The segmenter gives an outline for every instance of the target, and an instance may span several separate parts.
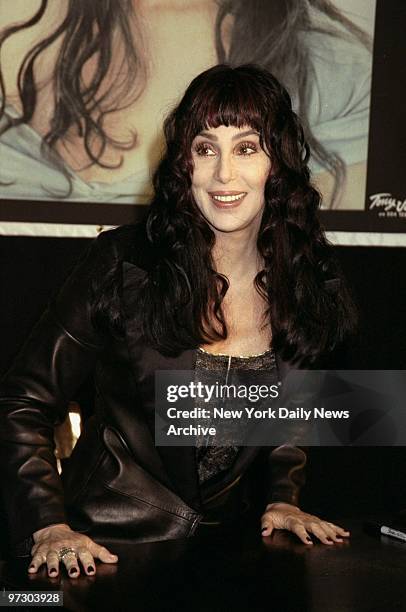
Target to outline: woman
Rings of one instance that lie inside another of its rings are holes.
[[[256,63],[269,69],[290,91],[312,150],[311,169],[316,176],[326,204],[346,208],[363,207],[364,202],[371,65],[370,38],[328,0],[219,0],[105,0],[95,3],[82,0],[53,3],[38,0],[34,3],[12,3],[3,13],[3,29],[0,35],[1,57],[1,95],[8,107],[0,109],[0,157],[2,161],[1,194],[5,198],[90,200],[145,203],[150,195],[150,170],[158,161],[162,143],[161,120],[195,75],[214,64],[225,61],[233,65]]]
[[[309,152],[287,92],[268,71],[254,66],[231,67],[217,66],[196,77],[165,124],[167,149],[154,177],[155,194],[145,223],[100,234],[33,332],[28,343],[4,381],[1,390],[1,463],[7,488],[3,493],[12,543],[20,554],[32,552],[31,573],[46,562],[49,575],[57,575],[61,559],[73,577],[79,575],[79,560],[88,574],[95,573],[95,558],[111,563],[118,559],[93,541],[93,537],[128,537],[137,542],[189,536],[214,513],[226,522],[249,484],[249,473],[262,451],[255,448],[205,448],[154,446],[154,375],[156,370],[194,370],[198,377],[214,369],[227,374],[235,368],[263,369],[282,377],[291,364],[316,365],[338,345],[352,328],[354,314],[316,215],[320,200],[318,192],[310,185],[307,164]],[[263,536],[269,536],[274,528],[289,529],[310,545],[310,533],[326,544],[341,541],[348,531],[302,512],[296,506],[306,458],[303,450],[287,445],[265,452],[273,482],[262,519]],[[52,444],[52,427],[65,418],[69,400],[91,371],[95,375],[96,407],[74,450],[64,480],[64,493],[56,470]]]

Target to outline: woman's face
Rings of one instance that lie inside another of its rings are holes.
[[[222,232],[234,232],[249,228],[259,228],[264,206],[264,188],[271,169],[271,160],[260,145],[259,135],[256,130],[248,126],[241,128],[223,125],[216,128],[210,128],[197,135],[192,144],[192,156],[194,167],[192,178],[192,191],[195,201],[201,212],[213,229]]]

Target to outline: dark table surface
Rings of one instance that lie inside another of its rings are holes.
[[[59,578],[49,579],[44,569],[34,576],[27,575],[28,559],[9,560],[0,562],[1,587],[10,590],[64,590],[64,610],[81,611],[96,610],[175,611],[233,612],[237,610],[258,611],[339,612],[406,611],[406,544],[387,537],[373,537],[363,532],[361,519],[340,521],[353,534],[347,543],[330,546],[318,544],[306,546],[286,532],[276,532],[274,536],[263,541],[256,529],[241,526],[233,531],[207,531],[189,539],[145,544],[132,544],[128,542],[103,542],[119,555],[119,562],[115,565],[98,564],[96,576],[71,579],[63,572]]]

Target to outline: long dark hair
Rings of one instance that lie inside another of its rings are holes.
[[[36,108],[38,87],[34,75],[36,62],[43,52],[62,36],[62,43],[53,74],[55,107],[49,130],[44,139],[44,155],[49,155],[57,142],[65,138],[73,126],[81,137],[90,163],[105,166],[102,157],[107,145],[113,145],[118,151],[130,148],[136,144],[136,133],[126,142],[117,142],[104,129],[104,120],[107,114],[125,107],[141,94],[146,78],[146,63],[143,57],[142,33],[133,6],[133,0],[69,0],[66,16],[58,28],[30,50],[21,64],[18,77],[18,92],[22,107],[21,117],[15,118],[7,117],[2,131],[31,120]],[[241,0],[218,0],[219,7],[215,29],[218,60],[236,66],[242,63],[256,63],[270,70],[298,100],[298,112],[314,157],[335,178],[334,201],[345,177],[345,164],[338,155],[328,151],[314,135],[307,119],[309,112],[309,85],[312,81],[312,65],[304,35],[307,32],[318,32],[329,36],[348,37],[369,48],[371,44],[368,36],[339,12],[329,0]],[[122,64],[117,72],[122,76],[114,87],[101,94],[101,87],[112,67],[114,38],[117,33],[123,46]],[[48,6],[48,0],[41,0],[41,4],[35,15],[25,22],[5,29],[0,35],[0,47],[13,34],[33,26],[41,20]],[[223,41],[222,26],[228,14],[234,17],[230,49],[226,52]],[[87,61],[98,56],[97,69],[87,84],[82,81],[82,70]],[[6,96],[3,77],[0,69],[0,120],[4,115]],[[323,25],[313,18],[311,11],[325,19]]]
[[[354,327],[354,310],[343,283],[332,292],[330,285],[340,283],[340,274],[318,220],[319,194],[310,184],[308,165],[309,151],[300,122],[292,110],[290,97],[278,80],[263,68],[251,65],[232,68],[226,65],[219,65],[204,72],[193,80],[179,104],[164,122],[167,150],[154,176],[155,195],[146,220],[146,233],[153,258],[138,297],[138,315],[144,335],[155,348],[165,354],[175,354],[188,348],[227,338],[227,326],[222,309],[222,301],[229,285],[227,278],[216,271],[212,256],[215,236],[193,199],[191,188],[193,170],[192,141],[201,130],[222,125],[250,126],[259,132],[261,146],[269,153],[273,168],[265,187],[265,206],[256,246],[265,265],[255,278],[256,289],[268,303],[267,317],[272,327],[274,347],[288,360],[303,359],[313,361],[321,354],[333,349]]]

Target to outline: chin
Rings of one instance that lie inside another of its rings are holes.
[[[245,222],[241,220],[231,220],[231,219],[226,222],[225,220],[217,220],[213,219],[208,221],[211,227],[215,230],[219,232],[228,233],[236,232],[248,229],[254,222],[247,221]]]
[[[221,232],[236,232],[256,228],[259,232],[260,221],[262,217],[263,208],[257,214],[248,216],[241,214],[241,210],[239,215],[235,210],[223,211],[213,214],[213,212],[209,210],[209,214],[204,214],[204,210],[202,212],[206,220],[210,225],[214,229]]]

